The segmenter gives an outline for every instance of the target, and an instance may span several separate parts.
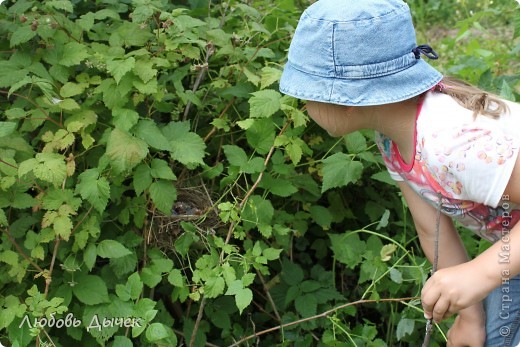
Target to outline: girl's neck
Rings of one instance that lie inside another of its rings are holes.
[[[413,159],[415,148],[415,127],[417,114],[420,101],[420,97],[411,99],[396,103],[384,105],[367,107],[361,110],[367,115],[360,118],[365,120],[365,124],[360,127],[376,130],[390,138],[397,146],[403,160],[406,164],[410,164]]]

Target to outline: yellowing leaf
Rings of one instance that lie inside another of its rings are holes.
[[[142,161],[148,153],[148,146],[144,141],[135,137],[124,131],[115,128],[110,135],[107,144],[106,155],[111,159],[111,163],[116,172],[122,172],[130,170]]]

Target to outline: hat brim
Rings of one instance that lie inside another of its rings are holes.
[[[320,102],[351,106],[364,106],[388,104],[406,100],[421,94],[436,85],[442,79],[443,75],[422,59],[418,59],[416,63],[404,70],[388,75],[375,78],[355,79],[328,77],[314,75],[301,71],[288,62],[285,66],[280,82],[280,92],[300,99]]]

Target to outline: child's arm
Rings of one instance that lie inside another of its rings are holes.
[[[434,249],[436,220],[437,210],[427,203],[419,196],[404,182],[397,182],[407,203],[413,218],[419,238],[421,246],[428,260],[433,264],[434,256]],[[449,341],[455,345],[468,345],[475,346],[482,345],[485,338],[485,315],[482,303],[478,302],[473,305],[459,311],[459,315],[448,335]],[[448,216],[441,214],[439,238],[439,244],[438,269],[444,269],[465,263],[469,260],[466,251],[458,233],[454,226],[452,221]],[[425,312],[426,316],[431,317],[432,312]]]
[[[423,289],[422,294],[423,308],[438,321],[460,310],[470,306],[486,297],[491,291],[512,278],[520,274],[520,226],[520,222],[513,227],[507,225],[508,219],[506,218],[502,226],[504,231],[502,238],[481,254],[469,262],[438,271],[428,280]],[[520,204],[520,156],[518,158],[504,194],[510,204]]]

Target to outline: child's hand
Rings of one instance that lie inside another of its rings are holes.
[[[456,318],[453,325],[448,332],[447,337],[448,338],[447,347],[464,347],[468,346],[475,347],[483,347],[486,339],[485,322],[485,315],[481,304],[477,304],[480,309],[472,310],[472,314],[468,312],[468,315],[463,315],[459,314]]]
[[[484,275],[482,269],[478,269],[473,261],[438,270],[425,284],[421,294],[422,304],[426,318],[433,318],[435,322],[439,322],[460,311],[481,301],[494,287]]]

